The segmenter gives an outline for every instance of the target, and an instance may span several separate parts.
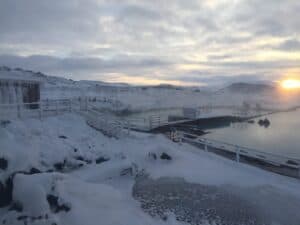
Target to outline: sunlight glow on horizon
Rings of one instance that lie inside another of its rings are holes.
[[[285,79],[287,80],[283,80],[281,83],[281,86],[285,89],[300,89],[300,80],[294,79]]]

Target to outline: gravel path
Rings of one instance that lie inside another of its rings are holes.
[[[171,212],[175,214],[177,220],[186,222],[194,225],[198,224],[225,225],[272,225],[270,224],[296,225],[300,225],[300,216],[297,216],[300,205],[300,201],[296,198],[292,204],[292,211],[285,206],[278,206],[277,209],[273,206],[266,208],[266,199],[260,199],[260,195],[267,199],[266,193],[272,193],[272,190],[258,192],[257,190],[251,189],[243,189],[231,186],[211,186],[198,184],[188,183],[182,179],[176,178],[162,178],[155,180],[144,178],[138,178],[133,188],[133,195],[135,199],[139,200],[144,211],[153,216],[158,216],[165,220],[167,214]],[[273,215],[276,210],[280,213],[280,207],[284,210],[288,210],[288,214],[284,216]],[[276,197],[269,203],[273,204],[283,204],[283,202],[276,202]],[[250,192],[249,199],[241,197]]]

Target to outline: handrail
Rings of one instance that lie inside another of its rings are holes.
[[[264,152],[263,151],[254,149],[233,144],[206,138],[200,138],[199,136],[187,133],[181,131],[177,131],[179,136],[183,139],[187,139],[188,141],[198,143],[225,151],[230,151],[240,155],[250,156],[250,157],[262,159],[265,161],[271,161],[275,163],[279,163],[287,166],[300,169],[300,159],[298,158],[294,158],[272,153]],[[296,162],[299,165],[291,165],[288,161]],[[266,156],[264,158],[260,157],[262,156]],[[190,137],[194,137],[194,139],[192,138],[188,138]],[[217,146],[220,145],[222,146]]]

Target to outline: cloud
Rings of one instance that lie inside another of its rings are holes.
[[[41,71],[47,74],[51,74],[61,76],[66,76],[75,80],[82,80],[80,79],[89,80],[93,79],[96,80],[104,80],[108,81],[112,80],[116,81],[116,73],[119,76],[127,76],[131,77],[142,76],[150,78],[151,77],[155,77],[155,71],[158,70],[167,69],[171,64],[171,62],[161,60],[153,58],[148,58],[132,57],[124,55],[120,55],[110,59],[97,58],[75,57],[60,58],[51,56],[35,55],[26,57],[13,55],[0,55],[0,65],[4,65],[13,68],[19,67],[36,71]]]
[[[299,68],[297,64],[299,46],[300,22],[298,15],[300,8],[300,2],[296,0],[288,0],[284,1],[276,0],[237,0],[231,1],[227,0],[215,1],[209,0],[197,1],[175,0],[171,1],[149,0],[73,0],[63,1],[57,0],[49,1],[29,0],[25,1],[11,0],[1,0],[0,5],[0,64],[4,64],[72,76],[75,79],[107,79],[114,74],[121,74],[129,78],[137,76],[159,80],[177,80],[183,82],[185,78],[195,82],[204,80],[209,81],[206,77],[212,76],[211,83],[218,76],[225,81],[224,75],[240,78],[249,74],[255,78],[263,74],[273,79],[280,74],[280,70],[290,67]],[[292,51],[294,56],[285,57]],[[194,73],[195,67],[200,73]]]
[[[278,47],[279,50],[288,51],[300,51],[300,41],[296,39],[290,39],[288,40],[287,40],[280,44]]]

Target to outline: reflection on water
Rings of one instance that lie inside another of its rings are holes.
[[[254,119],[255,123],[233,123],[228,127],[216,129],[210,129],[211,132],[204,137],[217,140],[253,148],[267,152],[283,155],[290,157],[300,158],[300,110],[288,112],[280,113],[267,116],[270,122],[270,126],[263,126],[258,124],[259,120],[265,118]]]

